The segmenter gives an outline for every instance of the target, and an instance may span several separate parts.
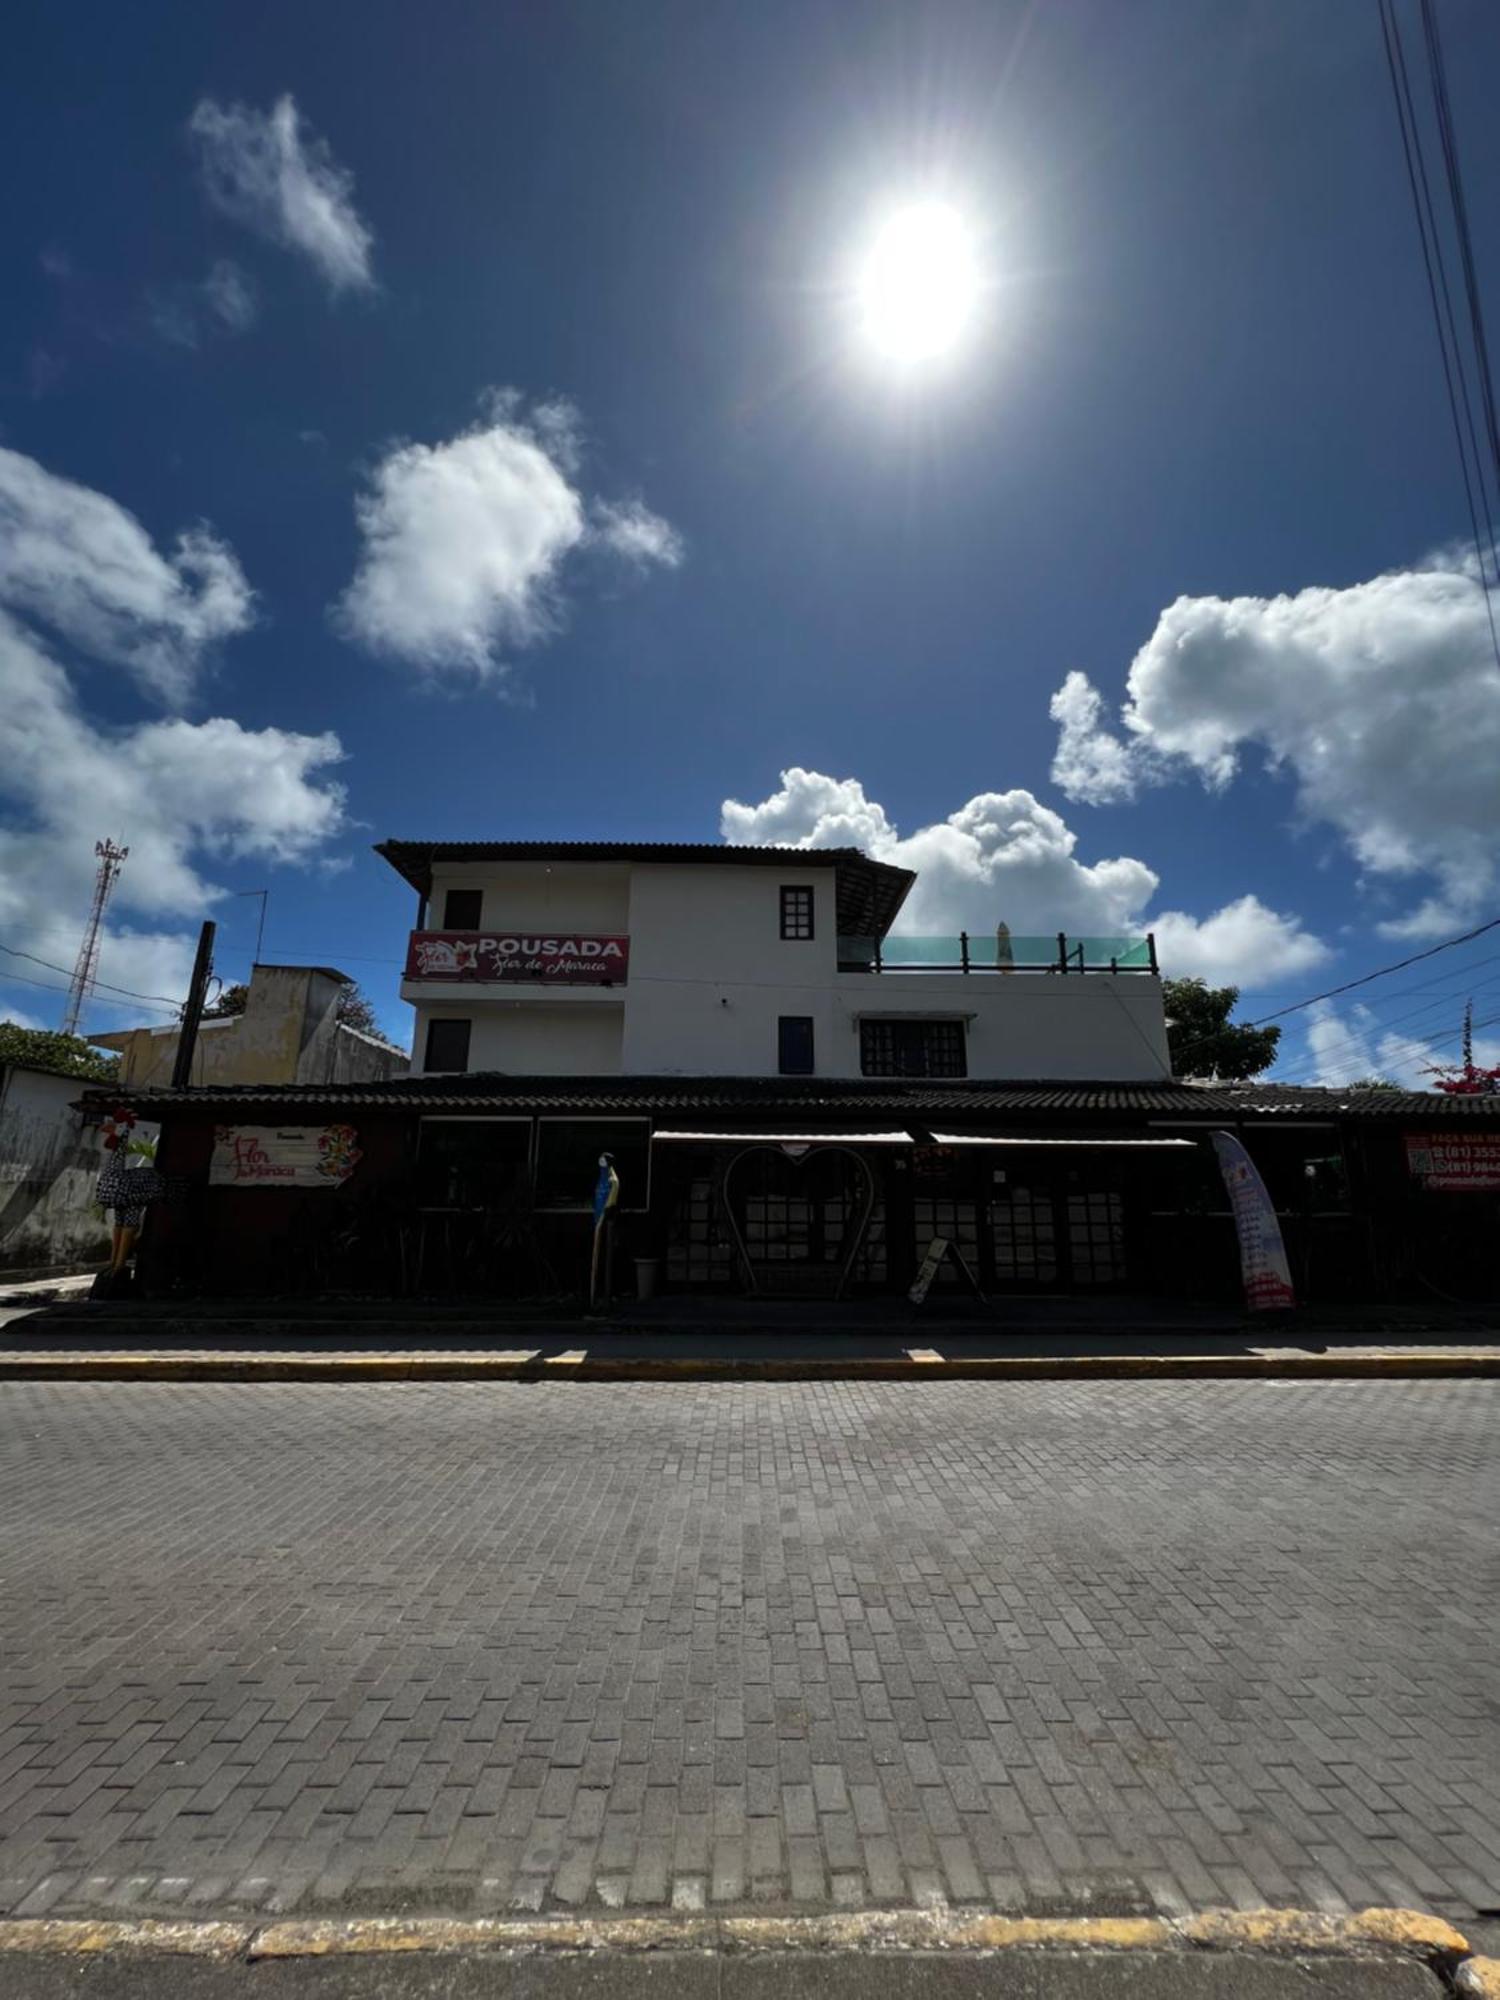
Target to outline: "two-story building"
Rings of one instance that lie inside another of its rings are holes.
[[[417,897],[400,993],[416,1009],[412,1075],[389,1080],[131,1093],[163,1130],[161,1165],[193,1193],[147,1229],[146,1279],[219,1289],[347,1288],[413,1294],[576,1293],[587,1266],[599,1155],[611,1154],[620,1183],[619,1250],[652,1260],[670,1287],[816,1297],[906,1288],[935,1238],[959,1251],[939,1268],[940,1289],[973,1279],[988,1293],[1041,1290],[1236,1295],[1235,1234],[1207,1135],[1232,1128],[1249,1144],[1279,1210],[1301,1286],[1324,1298],[1390,1290],[1416,1271],[1424,1242],[1451,1241],[1463,1201],[1496,1201],[1500,1120],[1433,1097],[1204,1086],[1171,1078],[1160,980],[1151,938],[1013,937],[1000,910],[984,935],[910,936],[898,924],[914,875],[858,852],[632,842],[386,842],[377,849]]]
[[[390,843],[377,849],[417,891],[418,905],[401,994],[415,1006],[414,1070],[426,1074],[489,1072],[541,1076],[867,1077],[1162,1078],[1169,1070],[1162,1004],[1148,940],[1009,939],[997,926],[983,938],[889,939],[915,875],[848,849],[819,850],[622,843]]]

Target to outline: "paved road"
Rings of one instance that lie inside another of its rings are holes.
[[[0,1384],[0,1910],[447,1909],[856,1905],[945,1898],[1036,1910],[1408,1902],[1462,1918],[1500,1904],[1499,1383],[1399,1383],[557,1385]]]
[[[1438,1973],[1416,1963],[1258,1960],[1239,1956],[1018,1954],[1004,1957],[822,1957],[736,1959],[713,1956],[590,1956],[555,1960],[418,1957],[247,1965],[160,1959],[34,1960],[8,1967],[16,2000],[867,2000],[876,1988],[885,2000],[1442,2000],[1452,1989]]]

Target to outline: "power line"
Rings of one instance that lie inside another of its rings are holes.
[[[181,1001],[170,999],[166,996],[146,994],[123,988],[95,978],[91,983],[92,987],[123,995],[135,999],[156,1003],[176,1009],[182,1005]],[[69,969],[23,950],[0,943],[0,950],[12,956],[21,958],[49,969],[67,974]]]
[[[1248,1022],[1231,1024],[1235,1027],[1259,1028],[1324,1001],[1357,989],[1472,940],[1500,927],[1500,917],[1476,927],[1470,931],[1326,991],[1310,996]],[[1177,1047],[1171,1052],[1174,1069],[1187,1056],[1202,1048],[1210,1046],[1219,1039],[1220,1030]]]
[[[1326,991],[1296,1002],[1243,1025],[1251,1027],[1260,1027],[1324,1000],[1331,999],[1449,950],[1500,927],[1500,916],[1463,934]]]
[[[1444,381],[1460,463],[1492,650],[1500,667],[1500,643],[1491,591],[1496,545],[1483,462],[1475,430],[1442,249],[1394,0],[1380,0],[1380,12],[1387,63],[1400,127],[1407,179],[1418,227],[1428,291],[1439,342]],[[1488,556],[1479,524],[1482,511],[1488,531]],[[1470,452],[1473,457],[1474,481],[1470,476]]]
[[[1321,1045],[1316,1053],[1307,1052],[1285,1065],[1278,1064],[1278,1074],[1283,1080],[1296,1081],[1328,1065],[1361,1064],[1368,1067],[1380,1060],[1378,1053],[1369,1046],[1373,1038],[1427,1042],[1427,1030],[1413,1032],[1410,1024],[1438,1010],[1451,1007],[1467,981],[1463,980],[1457,988],[1389,1020],[1374,1018],[1365,1026],[1339,1033]],[[1498,983],[1494,977],[1470,986],[1471,992],[1488,992]]]
[[[1432,0],[1421,0],[1421,12],[1431,75],[1435,114],[1442,148],[1469,313],[1471,338],[1492,465],[1500,492],[1500,436],[1484,320],[1449,95],[1440,32]]]

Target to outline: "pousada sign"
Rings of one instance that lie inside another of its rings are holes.
[[[604,935],[519,929],[481,932],[416,932],[411,935],[405,977],[412,980],[485,982],[534,981],[560,985],[624,984],[628,978],[629,938],[624,935]]]

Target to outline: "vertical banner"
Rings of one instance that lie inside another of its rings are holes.
[[[1215,1130],[1211,1136],[1229,1197],[1237,1232],[1247,1304],[1252,1311],[1289,1308],[1295,1304],[1290,1272],[1278,1220],[1266,1187],[1243,1145],[1230,1133]]]

